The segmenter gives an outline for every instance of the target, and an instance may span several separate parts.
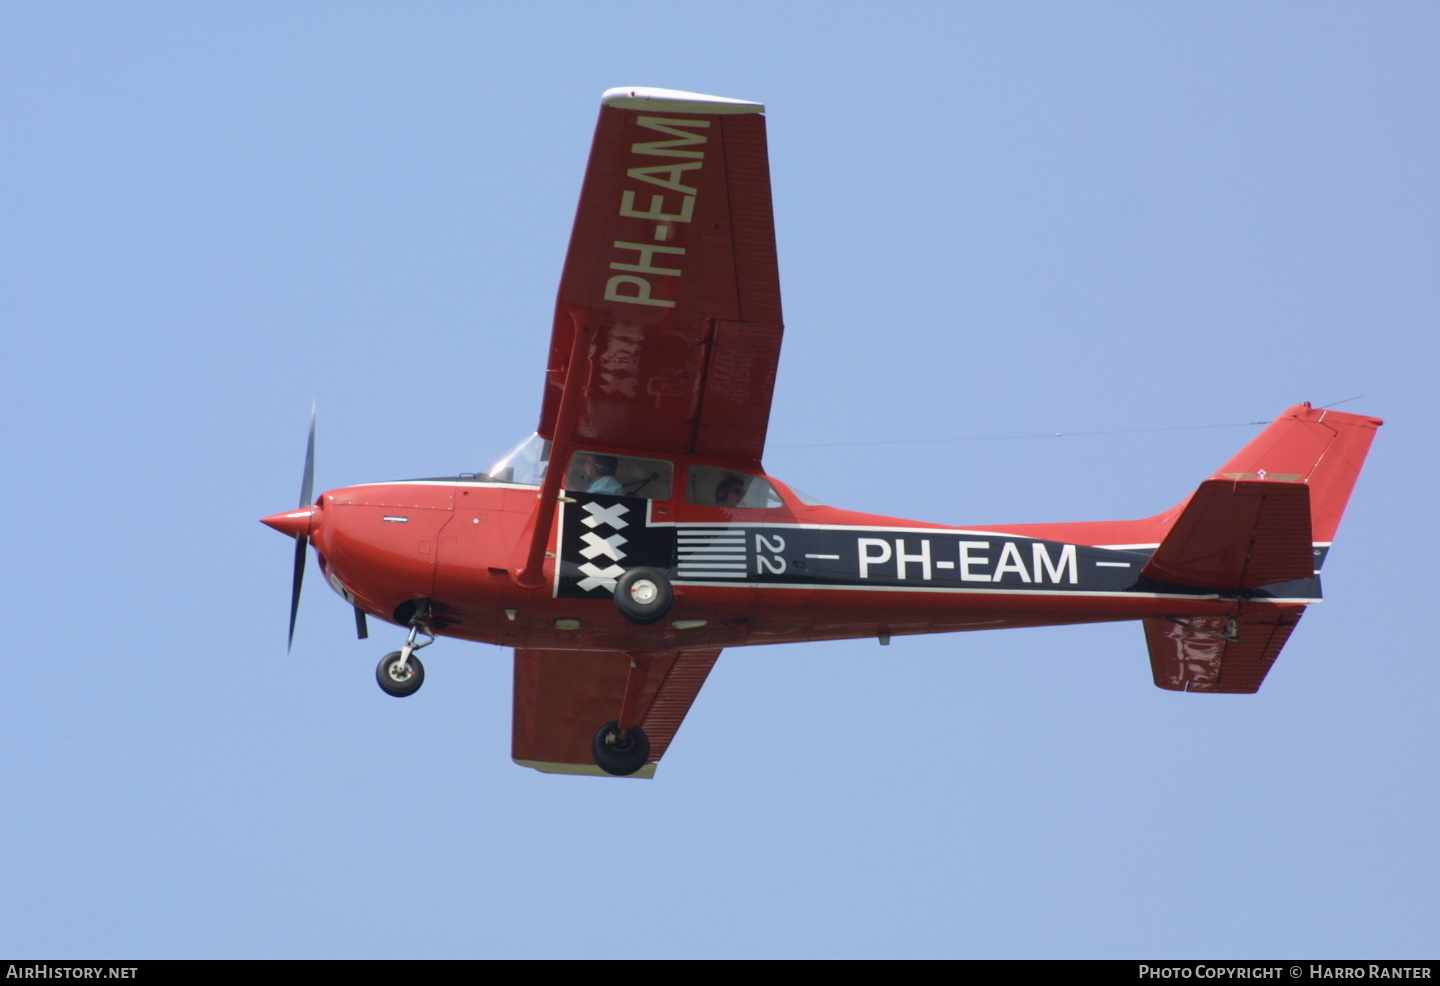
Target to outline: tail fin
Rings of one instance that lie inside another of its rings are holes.
[[[1310,578],[1331,543],[1380,422],[1377,418],[1313,408],[1307,403],[1290,407],[1203,484],[1191,498],[1170,513],[1163,539],[1141,573],[1155,580],[1226,590],[1247,590]],[[1305,609],[1300,605],[1228,616],[1150,618],[1144,621],[1155,684],[1164,689],[1215,692],[1256,692]]]
[[[1381,419],[1330,410],[1314,409],[1307,402],[1290,407],[1210,477],[1211,481],[1225,481],[1226,486],[1254,480],[1267,487],[1280,483],[1302,484],[1308,489],[1310,538],[1321,558],[1333,537]],[[1156,544],[1169,536],[1196,497],[1192,497],[1154,516],[1136,520],[985,526],[986,530],[1107,547],[1141,548]]]
[[[1331,543],[1374,437],[1375,431],[1383,422],[1377,418],[1311,407],[1307,402],[1290,407],[1209,478],[1213,480],[1247,481],[1251,480],[1303,483],[1309,487],[1312,542],[1322,545]]]
[[[1314,409],[1303,403],[1288,409],[1206,481],[1168,519],[1161,542],[1143,570],[1144,576],[1159,581],[1226,590],[1252,589],[1269,584],[1311,578],[1333,537],[1380,421],[1371,417]]]

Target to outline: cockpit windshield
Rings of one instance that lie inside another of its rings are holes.
[[[532,433],[492,465],[487,472],[487,477],[490,481],[526,485],[539,485],[543,480],[549,461],[552,443]]]

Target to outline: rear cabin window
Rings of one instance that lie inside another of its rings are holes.
[[[572,455],[565,485],[570,490],[637,497],[653,500],[665,500],[671,497],[673,481],[673,465],[667,461],[586,451],[581,450]]]
[[[769,482],[757,476],[714,467],[693,466],[687,472],[686,496],[689,504],[724,507],[735,509],[763,509],[783,506],[783,501]]]

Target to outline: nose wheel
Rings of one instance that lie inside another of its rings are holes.
[[[418,620],[412,620],[407,642],[401,650],[388,654],[382,658],[376,670],[377,683],[385,693],[394,697],[406,697],[418,691],[424,680],[424,667],[414,652],[434,642],[435,637],[424,624]],[[416,642],[419,635],[424,635],[427,639],[422,642]]]
[[[379,686],[385,693],[394,697],[406,697],[415,693],[424,682],[424,666],[417,657],[412,654],[406,661],[402,662],[402,651],[395,651],[382,658],[376,670],[376,676]]]

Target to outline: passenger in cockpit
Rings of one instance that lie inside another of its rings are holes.
[[[717,506],[732,508],[738,506],[743,498],[745,490],[745,482],[741,478],[731,475],[723,478],[717,483],[715,494],[715,501]]]

